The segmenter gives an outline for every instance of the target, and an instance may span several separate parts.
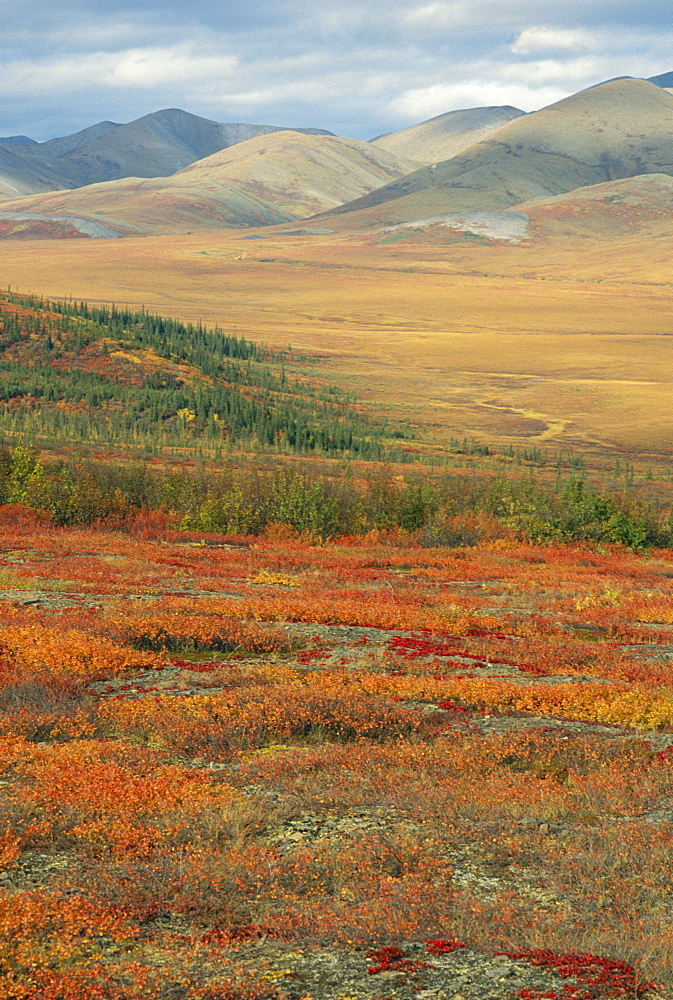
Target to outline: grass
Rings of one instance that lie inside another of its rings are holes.
[[[210,235],[205,247],[203,235],[111,241],[66,241],[58,244],[58,255],[50,256],[44,242],[0,246],[0,265],[11,287],[38,288],[51,296],[67,295],[71,289],[91,300],[115,301],[221,326],[231,332],[282,347],[288,344],[321,357],[318,369],[331,382],[348,388],[354,383],[369,402],[382,402],[388,412],[412,421],[438,443],[465,436],[497,444],[546,444],[582,451],[598,462],[639,455],[661,465],[669,442],[668,294],[673,274],[653,243],[633,237],[611,245],[609,261],[593,244],[585,250],[572,243],[501,246],[372,245],[368,237],[339,236],[299,239],[275,230],[274,261],[265,263],[266,247],[246,242],[246,259],[211,258],[200,251],[220,254],[240,251],[240,234],[223,232]],[[539,424],[531,425],[527,412],[534,413]]]

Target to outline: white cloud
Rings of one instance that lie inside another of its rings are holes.
[[[242,91],[216,94],[212,99],[216,104],[224,106],[239,106],[243,108],[252,108],[259,107],[261,108],[278,99],[278,93],[270,89],[265,90]]]
[[[500,106],[505,104],[512,105],[526,111],[536,110],[563,98],[568,92],[564,86],[532,87],[522,83],[513,84],[504,89],[502,83],[496,80],[477,79],[466,83],[437,84],[427,87],[412,88],[404,92],[390,102],[390,113],[410,122],[421,121],[449,111],[474,107]]]
[[[177,81],[201,81],[207,78],[214,80],[231,76],[238,64],[237,57],[230,55],[209,55],[199,51],[198,46],[188,44],[166,48],[133,49],[114,57],[114,65],[108,68],[106,79],[113,86],[132,86],[149,87]]]
[[[504,64],[499,68],[498,75],[509,84],[525,81],[526,85],[552,83],[566,88],[571,83],[581,85],[599,81],[604,73],[609,74],[609,67],[604,66],[600,59],[590,56],[566,60],[546,59],[520,63]]]
[[[238,64],[236,57],[226,54],[208,54],[200,51],[194,44],[187,43],[170,47],[135,48],[113,53],[98,52],[83,56],[32,62],[18,62],[8,65],[0,80],[0,95],[18,97],[50,95],[56,90],[62,94],[86,87],[136,88],[148,89],[172,83],[177,85],[209,79],[215,81],[230,78]]]
[[[411,28],[432,29],[449,29],[468,22],[472,17],[469,4],[457,1],[458,2],[435,2],[416,7],[402,15],[402,22]]]
[[[582,29],[566,29],[541,26],[531,26],[520,32],[511,47],[512,51],[518,54],[530,55],[541,51],[556,50],[565,50],[579,52],[591,50],[599,45],[599,40],[595,34]]]

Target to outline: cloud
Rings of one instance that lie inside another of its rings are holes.
[[[582,29],[573,29],[553,28],[542,26],[532,26],[521,31],[511,47],[513,52],[526,55],[535,54],[541,51],[554,50],[585,51],[594,49],[600,44],[595,34]]]
[[[435,2],[416,7],[403,14],[403,23],[412,29],[416,28],[433,30],[454,28],[470,23],[471,17],[470,4],[462,2]]]
[[[539,85],[552,84],[566,91],[569,85],[575,83],[580,87],[588,80],[598,81],[609,69],[603,65],[599,59],[591,56],[565,60],[549,59],[503,65],[498,72],[503,85],[517,85],[524,79],[532,91]]]
[[[49,96],[56,90],[63,95],[86,87],[105,88],[132,88],[149,89],[177,81],[183,85],[187,82],[227,79],[237,67],[236,56],[201,53],[191,42],[170,47],[133,48],[112,53],[95,52],[83,57],[79,56],[70,58],[10,64],[0,79],[0,96]]]
[[[421,121],[460,108],[501,106],[507,104],[525,111],[534,110],[553,103],[567,95],[567,90],[559,86],[533,87],[523,83],[514,84],[504,91],[501,83],[484,78],[466,83],[438,84],[425,88],[415,88],[402,93],[391,102],[391,113],[411,122]]]
[[[320,126],[363,139],[446,111],[475,105],[512,104],[531,111],[601,80],[620,75],[650,76],[673,69],[669,0],[531,0],[349,0],[250,0],[236,4],[225,0],[50,0],[0,0],[3,28],[0,38],[0,134],[24,133],[41,139],[75,130],[101,119],[128,120],[162,107],[178,107],[211,118]]]

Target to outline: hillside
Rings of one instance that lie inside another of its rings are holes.
[[[377,137],[371,141],[375,146],[402,157],[406,157],[428,164],[449,159],[499,129],[510,120],[521,116],[525,113],[510,106],[467,109],[448,112],[413,126]]]
[[[23,149],[30,148],[18,143],[0,144],[0,202],[6,198],[14,198],[38,192],[53,190],[61,185],[61,179],[48,168],[40,163],[28,164],[23,157]]]
[[[609,242],[622,239],[631,235],[658,237],[669,228],[673,219],[673,177],[668,174],[643,174],[632,177],[576,189],[568,193],[546,198],[537,198],[520,204],[506,214],[522,213],[528,218],[530,238],[537,241],[544,240],[552,245],[561,246],[569,240],[587,240]]]
[[[8,180],[19,185],[19,193],[70,188],[127,177],[153,177],[169,175],[208,155],[255,136],[285,130],[285,127],[247,124],[223,124],[176,109],[168,109],[152,113],[126,124],[100,122],[77,133],[40,143],[16,141],[25,137],[0,138],[0,186],[6,169],[13,165],[13,171]],[[332,135],[323,129],[298,129],[309,134]],[[4,167],[3,156],[10,153],[17,162]],[[9,186],[8,197],[17,193]]]
[[[0,293],[0,435],[5,438],[26,435],[49,447],[91,444],[161,452],[166,448],[217,453],[231,444],[270,451],[335,453],[377,457],[384,453],[383,430],[335,392],[303,378],[290,378],[286,373],[295,360],[291,353],[271,353],[244,339],[140,312],[72,303],[62,304],[4,293]]]
[[[402,160],[365,142],[328,136],[312,136],[285,130],[247,140],[203,159],[169,177],[144,180],[133,178],[4,202],[2,213],[32,213],[54,216],[82,217],[127,234],[131,232],[158,233],[186,230],[266,225],[304,218],[375,190],[392,179],[401,178],[416,166],[413,161]]]
[[[449,211],[503,209],[532,198],[557,195],[581,187],[644,173],[673,173],[673,97],[661,88],[644,80],[627,79],[613,81],[585,90],[535,113],[514,119],[494,134],[447,161],[425,167],[362,198],[335,210],[334,214],[359,213],[352,219],[354,225],[407,221]]]
[[[0,649],[0,709],[3,726],[3,946],[8,996],[75,1000],[439,1000],[461,996],[498,1000],[663,1000],[671,994],[671,793],[673,758],[671,550],[638,551],[594,541],[526,545],[493,517],[480,522],[493,533],[477,542],[454,515],[448,490],[444,537],[419,546],[415,534],[375,527],[364,537],[321,537],[296,518],[317,479],[276,476],[278,518],[260,535],[242,527],[202,527],[174,498],[209,483],[198,476],[163,476],[169,502],[162,511],[142,508],[146,469],[117,470],[109,485],[124,482],[136,503],[109,493],[101,524],[99,464],[45,467],[25,448],[0,455]],[[202,497],[203,514],[228,513],[255,474],[234,477],[225,469],[218,492]],[[563,490],[585,520],[610,505],[572,479]],[[76,522],[55,524],[35,500],[50,493],[57,510],[69,485]],[[501,498],[513,509],[530,510],[536,499],[533,484]],[[401,495],[383,476],[370,484],[393,502]],[[343,497],[358,496],[352,485],[342,481]]]
[[[565,194],[533,199],[503,210],[452,212],[382,227],[379,238],[382,243],[411,239],[420,242],[424,233],[431,240],[450,239],[452,234],[465,233],[491,240],[509,243],[525,243],[533,247],[543,243],[559,251],[583,244],[588,249],[592,244],[609,242],[614,254],[627,237],[659,239],[669,232],[673,217],[673,176],[666,174],[643,174],[638,176],[577,188]]]

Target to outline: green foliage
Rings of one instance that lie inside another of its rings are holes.
[[[0,300],[0,431],[49,443],[58,442],[116,445],[160,451],[168,447],[215,452],[233,445],[257,450],[296,453],[341,454],[378,460],[386,453],[385,427],[367,417],[333,387],[327,391],[303,379],[288,379],[284,365],[285,355],[274,354],[246,340],[195,325],[138,312],[74,303],[46,302],[38,298],[5,294],[5,307]]]
[[[627,495],[596,493],[581,479],[571,477],[559,493],[526,479],[477,479],[467,476],[404,480],[385,465],[374,467],[356,482],[349,468],[324,476],[307,464],[290,468],[265,464],[236,470],[226,466],[216,473],[156,473],[143,464],[117,466],[98,462],[41,462],[36,448],[23,444],[12,450],[0,447],[0,503],[19,503],[47,514],[59,525],[102,522],[124,525],[145,509],[169,511],[183,530],[253,535],[276,523],[323,538],[364,533],[373,530],[402,530],[426,545],[469,545],[477,543],[486,531],[490,538],[507,531],[529,541],[543,544],[579,540],[602,544],[618,543],[634,548],[673,544],[671,519]]]
[[[399,499],[398,514],[398,523],[404,530],[413,531],[421,528],[429,522],[439,509],[440,505],[440,500],[437,488],[428,483],[419,480],[405,485]]]
[[[7,503],[19,503],[30,504],[30,494],[43,477],[44,472],[40,459],[38,450],[33,446],[21,444],[10,453],[6,469],[7,477],[5,491]]]
[[[502,518],[525,538],[537,542],[547,542],[580,539],[601,543],[620,543],[636,548],[654,544],[666,544],[670,533],[668,527],[657,520],[652,511],[628,498],[596,493],[587,487],[583,479],[571,477],[558,496],[528,480],[517,483],[502,479],[493,483],[487,504],[491,512]]]

